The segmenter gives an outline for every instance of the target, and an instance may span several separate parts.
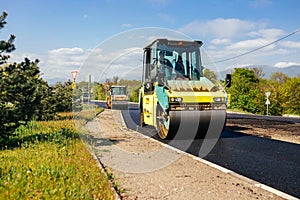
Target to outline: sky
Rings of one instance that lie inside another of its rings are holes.
[[[7,40],[10,34],[16,35],[15,45],[17,49],[11,55],[9,62],[20,62],[26,57],[32,60],[40,59],[39,65],[43,78],[50,83],[72,79],[71,71],[78,71],[82,78],[86,79],[87,74],[91,74],[94,80],[101,80],[115,76],[140,79],[142,67],[142,48],[154,38],[161,37],[187,38],[203,41],[202,53],[204,58],[203,65],[218,71],[227,70],[237,67],[252,65],[266,65],[274,67],[286,67],[294,65],[300,65],[300,31],[282,40],[280,39],[300,29],[299,11],[300,7],[300,1],[296,0],[191,0],[182,1],[176,0],[49,0],[1,0],[0,5],[1,11],[8,12],[7,23],[0,33],[0,40]],[[268,44],[271,45],[243,56],[238,56]],[[280,41],[270,44],[276,40]]]

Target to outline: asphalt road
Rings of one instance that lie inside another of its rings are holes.
[[[212,149],[204,158],[209,161],[231,170],[237,173],[279,190],[296,197],[300,198],[300,145],[296,144],[263,138],[226,130],[222,133],[220,138]],[[128,128],[138,131],[143,134],[173,146],[174,147],[196,156],[200,156],[201,147],[204,141],[202,140],[195,140],[187,147],[183,141],[162,141],[156,134],[154,127],[148,126],[141,128],[139,125],[139,110],[133,106],[129,106],[129,110],[123,110],[122,113],[124,120]],[[292,123],[300,123],[300,119],[296,118],[285,118],[279,117],[233,114],[229,113],[227,118],[243,118],[247,121],[247,118],[267,118],[268,120],[281,121],[288,121]]]

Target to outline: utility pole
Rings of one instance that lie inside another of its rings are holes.
[[[267,99],[265,104],[267,105],[267,117],[268,115],[268,107],[270,104],[269,95],[270,97],[271,92],[266,92],[265,95],[266,93],[266,97]]]
[[[91,80],[91,75],[89,75],[88,89],[88,105],[90,102],[91,94],[90,94]]]

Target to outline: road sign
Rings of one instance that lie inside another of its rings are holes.
[[[72,77],[74,81],[75,82],[78,72],[79,71],[71,71]]]
[[[268,105],[270,105],[270,103],[269,99],[267,99],[265,104]]]
[[[268,98],[270,96],[271,92],[265,92],[266,97]]]

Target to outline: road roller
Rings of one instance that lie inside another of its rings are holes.
[[[156,128],[158,135],[161,139],[172,139],[176,138],[180,139],[191,138],[219,137],[223,130],[226,122],[227,95],[223,87],[212,82],[202,74],[203,68],[201,61],[200,47],[203,45],[202,41],[171,40],[165,39],[156,39],[144,48],[143,62],[142,85],[139,94],[140,126],[150,125]],[[225,82],[229,84],[230,79]]]
[[[107,96],[106,97],[106,107],[109,109],[125,110],[128,109],[128,102],[127,87],[125,86],[114,86],[114,85],[109,87]]]

